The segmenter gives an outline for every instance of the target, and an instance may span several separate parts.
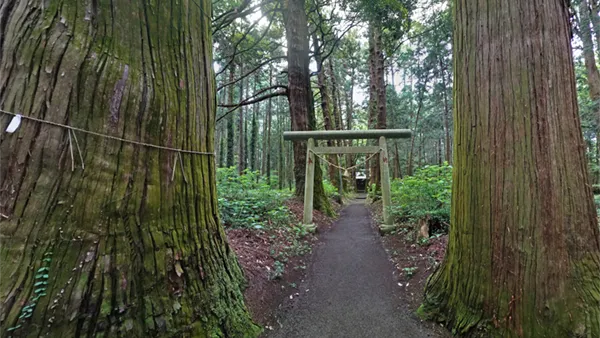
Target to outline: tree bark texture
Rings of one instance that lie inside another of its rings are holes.
[[[596,134],[600,136],[600,73],[596,64],[596,59],[594,51],[594,44],[592,36],[592,30],[590,26],[591,22],[590,18],[591,14],[587,0],[580,0],[578,7],[579,11],[578,22],[578,33],[583,45],[583,52],[590,98],[593,103],[593,108],[595,112],[597,125]],[[595,182],[598,182],[600,173],[596,173]]]
[[[449,165],[452,165],[452,140],[450,132],[450,106],[448,98],[448,83],[446,79],[447,70],[447,66],[440,59],[440,64],[442,72],[442,79],[444,108],[443,119],[445,138],[445,159]]]
[[[235,134],[234,125],[234,114],[231,112],[227,118],[227,148],[226,167],[233,167],[234,165]],[[228,93],[228,101],[230,105],[234,104],[235,92],[235,86],[229,86]],[[230,66],[229,81],[232,82],[235,80],[235,65],[233,62]]]
[[[370,71],[369,110],[369,128],[374,129],[386,129],[386,96],[385,67],[381,28],[377,23],[370,22],[369,27],[369,67]],[[376,185],[376,189],[380,191],[380,179],[379,158],[374,158],[371,162],[370,179],[370,183]]]
[[[60,337],[97,336],[229,336],[258,336],[259,328],[252,323],[243,302],[241,270],[218,219],[214,156],[172,152],[77,132],[26,120],[15,134],[1,134],[0,212],[9,217],[0,219],[0,257],[2,268],[0,276],[0,335]],[[0,3],[0,109],[130,140],[196,151],[213,152],[216,105],[210,25],[211,1],[203,0],[157,3],[145,1],[57,1],[37,2],[10,0]],[[2,116],[3,127],[9,118]]]
[[[246,168],[246,129],[245,116],[246,108],[247,107],[243,106],[239,108],[238,132],[239,137],[238,150],[238,172],[241,176]],[[240,97],[240,102],[244,97],[245,79],[241,79],[239,87]],[[243,77],[244,73],[244,67],[242,63],[240,66],[240,77]]]
[[[260,103],[253,104],[253,110],[251,126],[250,151],[250,155],[249,157],[250,161],[250,165],[251,171],[255,171],[259,169],[258,166],[257,141],[258,143],[258,114],[260,110]],[[254,92],[256,92],[258,88],[259,77],[260,76],[256,75],[254,81]]]
[[[321,48],[316,32],[312,36],[313,40],[315,62],[317,67],[317,81],[319,89],[321,101],[321,109],[323,117],[323,121],[325,130],[335,130],[335,120],[332,111],[333,108],[332,99],[330,95],[327,81],[326,72],[320,52]],[[337,183],[338,169],[331,165],[327,165],[329,180],[335,187],[339,187]],[[337,165],[337,156],[334,154],[329,156],[329,161]],[[336,146],[334,140],[327,140],[327,145],[330,147]]]
[[[454,84],[454,160],[451,229],[447,254],[443,264],[428,281],[424,303],[420,311],[446,323],[456,334],[468,336],[501,337],[600,337],[600,239],[584,150],[584,145],[577,107],[574,71],[570,41],[569,14],[566,1],[552,0],[543,2],[494,0],[482,5],[478,0],[457,0],[454,4],[455,27],[454,42],[455,77]]]
[[[308,21],[305,6],[305,0],[287,0],[285,15],[286,38],[288,45],[288,96],[292,131],[303,131],[315,129],[315,122],[312,90],[310,86],[309,60],[309,44]],[[296,196],[300,197],[304,195],[306,156],[307,146],[306,142],[293,142],[295,191]],[[330,203],[325,194],[322,179],[322,171],[319,165],[315,162],[314,208],[330,215],[334,213]]]

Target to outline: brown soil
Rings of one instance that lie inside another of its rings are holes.
[[[417,225],[403,225],[394,233],[381,237],[381,240],[386,251],[396,270],[395,273],[398,284],[401,288],[400,296],[401,302],[406,309],[414,313],[422,303],[425,286],[428,278],[442,262],[444,258],[448,241],[448,234],[437,237],[433,237],[423,243],[419,244],[417,240],[419,230]],[[441,335],[450,336],[447,330],[436,323],[430,322],[423,322],[424,325],[433,328]],[[376,202],[371,205],[371,209],[374,215],[378,219],[382,219],[381,214],[382,210],[381,203]]]
[[[273,327],[275,319],[274,313],[285,297],[294,292],[295,288],[303,280],[309,255],[290,257],[286,263],[282,278],[273,279],[275,260],[273,256],[283,248],[292,244],[282,230],[228,229],[227,233],[230,245],[236,252],[238,260],[246,275],[247,285],[245,292],[246,303],[252,315],[255,322],[264,327]],[[319,233],[327,231],[333,223],[333,218],[326,216],[322,212],[314,210],[313,217]],[[300,222],[303,212],[303,202],[295,198],[288,200],[285,204]],[[311,234],[304,237],[303,242],[313,247],[318,241],[318,235]],[[334,208],[339,209],[337,203]]]

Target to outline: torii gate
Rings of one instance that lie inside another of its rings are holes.
[[[411,138],[411,131],[403,129],[378,129],[376,130],[356,130],[344,131],[340,130],[332,131],[306,131],[284,132],[283,136],[284,140],[293,141],[308,140],[307,153],[305,183],[303,224],[309,230],[313,231],[317,228],[313,223],[312,215],[313,209],[314,175],[315,154],[369,154],[380,153],[380,168],[383,209],[383,225],[380,226],[380,231],[384,232],[393,229],[393,221],[389,213],[388,207],[391,205],[391,200],[389,166],[386,138]],[[379,146],[324,147],[315,147],[315,140],[341,140],[357,139],[379,139]]]

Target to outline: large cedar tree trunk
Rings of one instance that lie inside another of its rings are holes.
[[[288,97],[289,101],[292,131],[303,131],[315,129],[313,95],[310,87],[308,23],[305,6],[305,0],[288,0],[285,15],[286,38],[288,45]],[[307,142],[293,142],[295,190],[296,196],[302,197],[304,192]],[[333,215],[333,210],[330,203],[325,194],[322,179],[322,171],[317,159],[315,165],[314,208]]]
[[[0,213],[4,215],[0,220],[0,303],[0,335],[65,337],[92,336],[195,336],[257,336],[259,329],[251,321],[242,299],[242,273],[218,218],[215,179],[215,156],[171,152],[76,132],[85,170],[75,144],[72,157],[68,129],[25,120],[15,134],[1,134]],[[209,153],[214,151],[215,96],[210,25],[211,1],[203,0],[172,2],[124,1],[45,1],[6,0],[0,3],[0,109],[125,139]],[[9,119],[3,115],[1,125],[4,129]]]
[[[569,13],[565,0],[550,0],[542,2],[494,0],[482,8],[478,0],[458,0],[454,4],[455,18],[454,51],[455,55],[454,118],[455,143],[451,227],[447,256],[440,269],[428,280],[422,311],[446,323],[457,334],[490,337],[600,337],[600,239],[586,161],[577,105],[574,72],[570,42]]]
[[[369,69],[370,73],[369,106],[369,128],[374,129],[386,129],[386,95],[385,72],[385,68],[382,37],[381,27],[376,23],[370,21],[369,28]],[[377,190],[380,190],[380,177],[379,160],[377,156],[371,161],[370,178],[370,184],[375,184]]]
[[[319,89],[321,101],[321,109],[323,117],[323,121],[325,130],[335,130],[335,118],[332,112],[333,109],[332,98],[329,91],[325,69],[321,54],[321,49],[322,45],[320,45],[316,32],[312,35],[315,61],[317,68],[317,81]],[[331,165],[327,165],[329,180],[334,186],[338,187],[338,169]],[[329,156],[329,161],[334,164],[338,165],[337,155],[333,154]],[[334,140],[327,140],[327,145],[330,147],[336,146]]]

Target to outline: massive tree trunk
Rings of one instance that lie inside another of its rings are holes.
[[[447,255],[441,267],[428,281],[422,312],[443,321],[457,334],[491,337],[600,337],[600,238],[584,151],[584,145],[577,108],[575,81],[570,42],[569,13],[565,0],[551,0],[542,2],[494,0],[482,9],[478,0],[455,1],[455,23],[454,46],[455,59],[454,103],[455,159],[453,175],[451,229]]]
[[[355,70],[353,67],[350,72],[350,87],[349,91],[344,93],[344,95],[346,102],[346,126],[347,130],[352,130],[353,126],[353,120],[354,116],[353,111],[353,100],[354,78]],[[355,156],[352,154],[346,154],[346,167],[353,167],[355,162]],[[356,169],[352,169],[350,173],[352,182],[356,185],[355,175],[356,177]],[[348,147],[353,145],[353,140],[348,140],[347,143]]]
[[[385,68],[381,28],[377,23],[370,22],[369,27],[369,63],[370,75],[369,106],[369,128],[374,129],[386,129],[386,97]],[[380,190],[380,179],[379,160],[376,156],[371,162],[370,177],[370,183],[376,185],[376,189]]]
[[[333,106],[334,106],[329,92],[326,75],[326,70],[325,70],[321,54],[321,47],[316,32],[312,35],[313,42],[315,63],[317,67],[317,79],[321,100],[321,108],[323,117],[323,121],[325,130],[335,130],[335,118],[332,112]],[[338,185],[338,169],[332,165],[328,165],[328,174],[330,182],[337,187]],[[337,155],[333,154],[329,156],[329,161],[337,165],[338,164]],[[327,140],[327,145],[330,147],[335,146],[334,140]]]
[[[286,38],[288,45],[288,94],[292,131],[304,131],[314,129],[314,117],[313,96],[310,86],[308,24],[305,7],[305,0],[288,0],[285,15]],[[295,189],[296,196],[303,197],[304,190],[307,142],[293,142]],[[314,208],[329,214],[334,213],[331,205],[324,192],[321,167],[316,162],[315,167],[314,202]]]
[[[107,1],[47,3],[12,0],[1,3],[0,109],[108,135],[99,136],[26,120],[16,134],[3,134],[0,143],[1,162],[0,191],[1,232],[0,319],[1,335],[68,337],[84,336],[257,336],[259,329],[250,320],[241,293],[242,273],[218,219],[214,156],[171,151],[111,139],[106,136],[212,154],[214,150],[215,96],[210,25],[211,2],[207,0],[195,0],[200,7],[189,1],[152,4],[142,0],[119,2],[118,10]]]

